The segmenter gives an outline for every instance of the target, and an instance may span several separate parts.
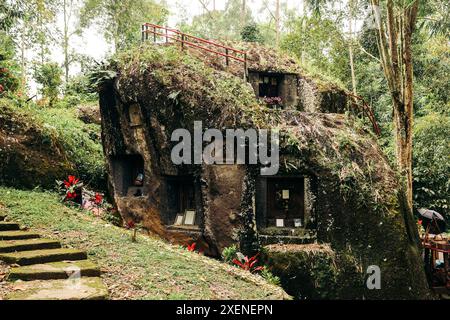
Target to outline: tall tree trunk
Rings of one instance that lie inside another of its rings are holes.
[[[417,17],[419,1],[417,0],[412,5],[406,9],[405,16],[403,20],[403,32],[404,36],[403,47],[403,55],[402,55],[404,70],[404,104],[405,110],[400,110],[398,117],[399,125],[397,131],[397,141],[401,142],[396,144],[401,146],[397,153],[400,157],[400,167],[405,173],[407,177],[408,194],[407,194],[411,207],[413,203],[413,185],[412,162],[412,154],[413,134],[412,130],[414,122],[413,113],[413,102],[414,98],[413,91],[413,66],[412,43],[412,37]]]
[[[413,203],[412,147],[413,107],[413,68],[412,45],[412,37],[417,18],[417,14],[420,0],[416,0],[407,5],[395,4],[393,0],[387,0],[386,7],[387,16],[386,23],[386,31],[381,18],[376,19],[378,30],[378,46],[382,65],[391,94],[393,103],[393,114],[395,129],[397,163],[400,170],[406,181],[407,195],[407,201],[410,209],[412,209]],[[375,16],[382,11],[377,9],[380,5],[378,0],[371,0]]]

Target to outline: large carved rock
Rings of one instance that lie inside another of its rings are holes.
[[[175,129],[184,128],[193,134],[194,121],[202,121],[204,128],[277,128],[280,132],[280,179],[288,177],[307,177],[309,181],[298,185],[305,193],[303,206],[311,219],[304,222],[314,235],[311,239],[327,246],[326,252],[339,257],[348,281],[330,295],[334,297],[353,298],[427,298],[428,290],[418,244],[418,237],[411,213],[406,210],[399,181],[372,134],[337,109],[346,103],[337,89],[328,91],[322,86],[320,99],[312,93],[309,98],[304,85],[297,88],[299,106],[291,106],[282,110],[270,109],[256,97],[252,86],[242,80],[235,71],[226,72],[214,63],[180,52],[174,47],[144,46],[121,55],[115,67],[118,77],[102,85],[100,96],[104,148],[109,166],[109,175],[115,200],[124,218],[142,222],[149,231],[171,241],[184,244],[196,241],[211,255],[218,255],[224,247],[237,242],[243,251],[250,253],[258,248],[258,233],[264,233],[262,226],[269,224],[270,215],[259,210],[270,198],[261,197],[262,192],[268,192],[268,184],[260,188],[259,166],[237,165],[174,165],[170,157],[172,148],[171,135]],[[190,190],[195,194],[190,208],[196,211],[196,228],[176,226],[176,210],[173,205]],[[381,268],[382,290],[368,290],[364,280],[367,268],[373,264]],[[297,239],[300,233],[291,234],[290,228],[284,228],[287,234],[273,235],[265,239]],[[308,79],[309,92],[313,92],[320,85]],[[144,178],[142,187],[133,182],[141,172]],[[271,247],[268,258],[274,260],[273,251],[280,258],[280,252]],[[274,272],[279,267],[279,259],[272,265]],[[277,58],[271,56],[259,61],[273,61]],[[305,78],[298,72],[298,80]],[[295,256],[300,250],[294,246]]]

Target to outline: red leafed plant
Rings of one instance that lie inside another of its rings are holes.
[[[255,267],[258,262],[257,258],[259,254],[256,254],[256,255],[250,258],[248,256],[244,256],[242,260],[242,261],[235,259],[233,261],[234,264],[238,266],[242,269],[250,272],[253,273],[260,271],[261,271],[265,268],[262,266]]]
[[[132,242],[137,242],[137,226],[133,220],[130,220],[126,225],[128,229],[132,230],[132,234],[131,236]]]
[[[94,198],[94,202],[97,206],[101,206],[103,203],[103,196],[101,194],[97,193],[96,193]]]
[[[203,255],[204,253],[204,248],[201,248],[197,251],[196,250],[198,249],[197,244],[197,242],[196,244],[195,242],[190,245],[188,244],[186,247],[186,249],[190,252],[198,252],[196,253]]]
[[[81,196],[82,196],[81,192],[83,185],[83,184],[76,176],[70,175],[69,175],[67,180],[61,181],[56,181],[57,184],[61,191],[62,191],[63,201],[80,202],[81,205]]]
[[[195,252],[196,246],[197,245],[195,242],[190,245],[187,245],[187,250],[190,252]]]
[[[91,199],[92,200],[97,209],[97,215],[100,215],[100,209],[103,205],[104,204],[104,200],[103,195],[102,195],[99,193],[95,193],[95,196]]]

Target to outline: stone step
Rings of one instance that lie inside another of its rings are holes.
[[[41,250],[27,251],[11,253],[0,253],[0,259],[9,264],[28,265],[44,263],[64,261],[79,260],[84,260],[88,258],[86,252],[74,249],[49,249],[47,250]]]
[[[19,224],[11,222],[0,222],[0,231],[11,231],[20,230],[20,228]]]
[[[75,277],[79,276],[84,277],[99,277],[101,273],[99,267],[91,261],[85,260],[79,261],[70,261],[58,262],[43,264],[38,264],[27,266],[12,268],[8,278],[9,281],[21,280],[25,281],[40,280],[68,279],[70,277]]]
[[[40,281],[18,282],[13,285],[12,291],[13,292],[6,296],[6,300],[106,300],[108,297],[108,290],[102,281],[100,277],[87,277],[73,280],[54,280]]]
[[[31,239],[40,238],[40,235],[36,233],[32,232],[24,231],[0,231],[0,240],[12,240]]]
[[[47,239],[36,238],[34,239],[18,240],[0,241],[0,253],[10,253],[15,252],[35,250],[46,249],[52,249],[61,248],[61,244],[57,240]]]

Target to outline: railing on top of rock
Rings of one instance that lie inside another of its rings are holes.
[[[356,95],[352,93],[348,92],[347,95],[351,97],[353,100],[353,106],[357,108],[361,111],[363,115],[368,117],[368,118],[372,124],[373,128],[373,130],[377,136],[381,136],[381,130],[377,122],[375,115],[371,106],[365,101],[363,97]]]
[[[179,30],[145,22],[142,26],[142,41],[148,41],[150,37],[156,44],[157,41],[162,39],[165,43],[175,42],[176,43],[180,43],[181,51],[188,47],[194,48],[221,56],[225,58],[225,61],[227,68],[230,64],[231,60],[233,60],[243,64],[244,70],[244,80],[247,81],[248,77],[248,61],[246,52],[208,40],[184,33]],[[363,114],[368,117],[372,124],[374,132],[379,136],[382,134],[372,109],[365,101],[362,97],[349,93],[348,94],[354,101],[353,105],[359,109]]]
[[[142,24],[142,41],[148,41],[150,37],[152,38],[155,43],[162,38],[165,43],[173,42],[180,43],[181,49],[183,51],[186,47],[190,47],[194,48],[221,56],[225,58],[225,61],[227,68],[230,64],[231,60],[233,60],[243,64],[244,72],[244,79],[246,82],[248,75],[248,67],[247,52],[240,50],[217,43],[188,34],[182,32],[176,29],[173,29],[149,23]]]

